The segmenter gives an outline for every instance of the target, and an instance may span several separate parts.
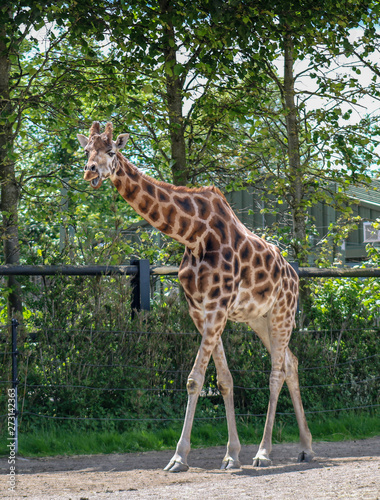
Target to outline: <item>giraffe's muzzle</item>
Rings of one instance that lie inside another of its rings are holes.
[[[94,189],[98,189],[100,186],[102,182],[102,179],[99,177],[97,177],[91,180],[91,185]]]
[[[91,171],[86,169],[84,173],[84,180],[88,181],[94,189],[98,189],[101,185],[102,183],[102,179],[96,171]]]

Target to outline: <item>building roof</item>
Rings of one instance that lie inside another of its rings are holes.
[[[380,206],[380,181],[376,180],[373,180],[370,187],[362,186],[351,186],[348,191],[349,195],[363,202],[378,206]]]

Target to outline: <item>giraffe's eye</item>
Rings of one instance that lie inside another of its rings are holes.
[[[89,151],[85,151],[87,150],[84,151],[86,156],[87,158],[89,155]]]
[[[115,152],[113,151],[109,151],[107,152],[110,157],[113,157],[115,154]]]

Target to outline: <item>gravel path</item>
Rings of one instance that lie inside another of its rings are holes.
[[[82,500],[89,499],[119,499],[200,500],[204,499],[227,500],[263,499],[267,500],[296,499],[362,499],[371,500],[380,499],[380,436],[366,440],[348,441],[334,443],[320,442],[314,444],[315,460],[308,464],[297,464],[296,459],[298,451],[297,444],[285,444],[275,445],[272,452],[273,466],[257,470],[251,464],[258,446],[243,446],[241,460],[243,465],[241,470],[224,472],[219,470],[225,450],[221,447],[193,450],[189,457],[190,470],[185,473],[172,474],[161,470],[173,455],[172,451],[123,454],[44,458],[38,459],[18,459],[16,466],[16,484],[14,493],[8,491],[10,467],[6,458],[0,459],[0,498],[5,499],[52,500],[63,499]]]

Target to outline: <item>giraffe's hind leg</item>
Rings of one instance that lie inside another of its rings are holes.
[[[265,467],[271,465],[270,454],[272,447],[272,434],[278,398],[285,379],[285,372],[283,368],[285,353],[284,355],[285,348],[282,343],[276,341],[276,337],[273,333],[269,314],[268,316],[255,319],[254,321],[248,323],[259,337],[268,351],[271,355],[272,366],[269,383],[270,392],[270,396],[263,436],[257,453],[253,460],[253,466]]]
[[[285,379],[285,373],[280,367],[280,363],[277,361],[278,357],[272,355],[272,368],[269,382],[270,396],[266,419],[263,436],[257,453],[253,460],[253,466],[265,467],[271,465],[270,454],[272,447],[272,435],[278,399],[282,387]]]
[[[283,330],[277,325],[271,325],[271,319],[261,318],[250,324],[250,325],[261,340],[271,355],[272,363],[272,368],[270,376],[270,398],[264,432],[257,454],[253,460],[253,466],[267,466],[271,464],[269,456],[272,446],[272,434],[278,398],[284,381],[287,383],[292,400],[300,432],[301,450],[297,460],[307,462],[311,461],[314,455],[311,447],[312,441],[312,437],[307,424],[301,399],[298,375],[298,361],[287,346],[291,334],[290,329],[287,333],[285,327]]]
[[[314,453],[312,450],[312,437],[309,429],[307,423],[302,403],[299,384],[298,371],[298,361],[289,348],[287,348],[285,358],[286,381],[292,400],[299,428],[300,436],[301,451],[298,457],[298,462],[309,462],[313,459]]]

